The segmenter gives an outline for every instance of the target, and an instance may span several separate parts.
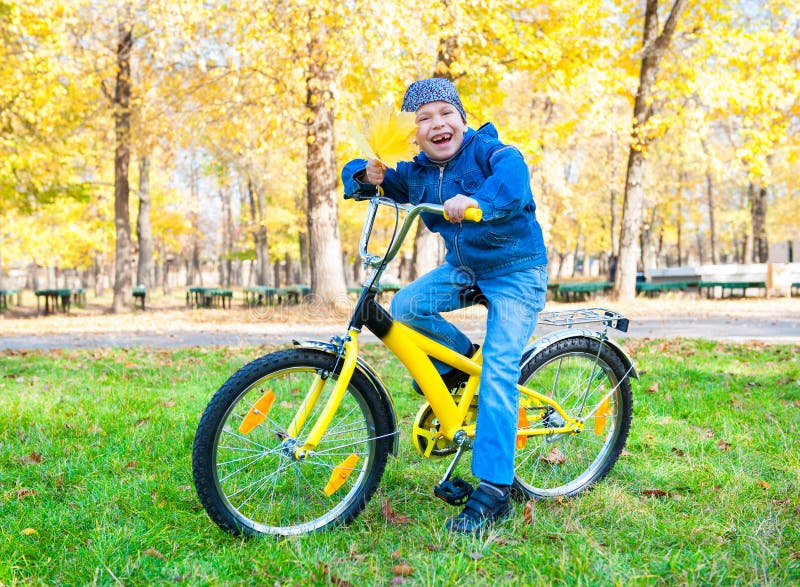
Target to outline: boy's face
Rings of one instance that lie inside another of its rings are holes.
[[[416,112],[416,122],[417,126],[416,139],[417,144],[428,156],[432,161],[445,161],[453,157],[462,144],[467,127],[458,110],[448,102],[440,101],[434,101],[421,106]]]

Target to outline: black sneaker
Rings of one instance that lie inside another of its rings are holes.
[[[457,369],[452,369],[441,376],[447,389],[453,392],[457,391],[460,387],[468,381],[470,375]],[[478,344],[472,343],[471,347],[466,356],[469,358],[473,357],[480,347]],[[420,395],[424,395],[421,390],[416,381],[412,381],[412,386],[415,392]]]
[[[488,488],[485,483],[481,483],[471,494],[463,510],[455,517],[448,520],[446,524],[446,530],[453,532],[467,534],[479,533],[487,527],[507,517],[511,510],[509,489],[502,490],[493,486]]]

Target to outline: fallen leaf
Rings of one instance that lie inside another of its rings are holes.
[[[21,531],[22,534],[26,536],[37,535],[38,533],[35,529],[31,528],[26,528]]]
[[[524,522],[529,524],[533,524],[535,519],[535,501],[531,500],[526,503],[523,510],[523,518]]]
[[[18,490],[17,489],[16,495],[17,499],[22,499],[22,498],[36,495],[36,491],[32,489],[26,488],[22,488]]]
[[[640,491],[640,494],[644,496],[651,497],[666,497],[669,495],[666,491],[658,489],[648,489]]]
[[[348,581],[335,576],[329,573],[329,579],[331,584],[337,587],[354,587],[353,584]]]
[[[392,508],[389,498],[382,503],[381,512],[386,522],[393,524],[408,524],[411,520],[409,516],[399,514]]]
[[[680,457],[684,457],[685,456],[685,452],[683,450],[676,447],[673,447],[671,450],[672,453],[675,454]]]
[[[762,480],[757,482],[757,485],[761,487],[761,488],[765,490],[769,490],[771,487],[771,485],[765,481]]]
[[[560,465],[566,463],[566,457],[562,451],[556,446],[553,446],[547,455],[539,457],[541,458],[539,459],[552,465]]]
[[[724,440],[725,439],[720,439],[720,441],[716,444],[717,448],[723,451],[729,451],[731,448],[731,444]]]
[[[19,462],[23,464],[40,464],[42,461],[42,455],[36,451],[32,451],[30,454],[20,458]]]
[[[165,556],[158,550],[154,548],[148,548],[142,551],[142,555],[151,557],[156,558],[160,560],[166,560]]]
[[[659,391],[660,382],[655,382],[654,384],[649,387],[646,391],[648,392],[646,393],[655,393]]]
[[[407,564],[403,563],[401,564],[397,564],[392,566],[392,574],[396,576],[401,576],[405,577],[407,576],[411,576],[414,572],[413,568]]]

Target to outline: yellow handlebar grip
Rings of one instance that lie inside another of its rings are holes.
[[[482,210],[479,208],[466,208],[464,216],[464,220],[475,222],[480,222],[482,218]],[[448,214],[443,211],[444,219],[449,220]]]
[[[482,218],[482,210],[479,208],[469,208],[465,210],[465,220],[476,222],[480,222]]]

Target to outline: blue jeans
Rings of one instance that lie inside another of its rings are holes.
[[[547,285],[546,264],[488,279],[477,279],[468,272],[445,263],[396,293],[391,305],[392,314],[395,319],[460,353],[467,353],[472,342],[456,326],[442,318],[440,313],[460,309],[463,304],[459,295],[464,288],[478,285],[488,301],[487,327],[482,349],[483,367],[479,391],[476,433],[473,446],[472,471],[477,478],[497,484],[510,485],[514,478],[514,457],[518,416],[519,394],[516,386],[519,378],[521,353],[536,327],[539,312],[544,308]],[[446,372],[450,367],[437,362],[437,370]]]

